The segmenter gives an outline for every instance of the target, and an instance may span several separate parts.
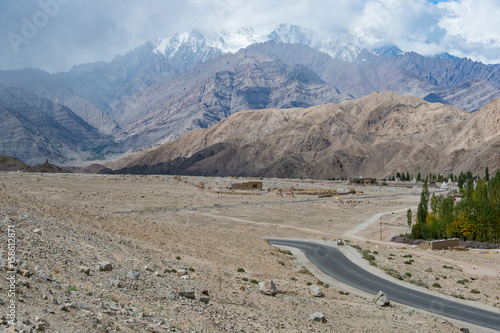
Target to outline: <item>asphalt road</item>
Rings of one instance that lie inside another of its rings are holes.
[[[336,280],[347,285],[371,294],[376,295],[381,289],[387,295],[390,300],[434,313],[496,330],[500,330],[500,314],[463,304],[405,287],[375,275],[363,269],[359,266],[355,264],[346,257],[337,248],[311,242],[276,239],[268,239],[271,244],[276,245],[287,246],[296,248],[302,251],[310,262],[315,265],[322,271]]]

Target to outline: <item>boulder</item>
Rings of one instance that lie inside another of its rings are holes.
[[[179,277],[184,276],[188,274],[188,271],[185,269],[179,269],[177,272],[177,274]]]
[[[171,300],[175,300],[177,297],[177,293],[173,290],[169,290],[167,294],[167,298]]]
[[[373,301],[377,303],[378,306],[385,307],[390,306],[390,301],[383,291],[379,291],[377,295],[374,297]]]
[[[100,271],[112,271],[113,267],[111,263],[108,261],[102,261],[104,262],[99,262],[97,265],[97,270]]]
[[[326,316],[319,312],[315,312],[309,316],[309,319],[316,322],[327,323]]]
[[[111,285],[117,288],[120,288],[121,286],[119,279],[110,279],[109,281]]]
[[[200,297],[200,302],[207,304],[209,304],[210,298],[208,297]]]
[[[194,291],[187,291],[185,292],[179,292],[179,296],[194,300],[195,299],[195,295]]]
[[[278,291],[274,282],[272,280],[270,281],[263,281],[259,283],[260,291],[260,292],[264,294],[273,296],[277,295]]]
[[[138,279],[138,278],[140,274],[139,272],[131,270],[127,273],[127,277],[131,279]]]
[[[85,266],[79,266],[79,270],[87,275],[90,275],[91,269],[89,267]]]
[[[315,297],[324,297],[324,295],[321,290],[317,285],[313,285],[311,289],[311,294]]]

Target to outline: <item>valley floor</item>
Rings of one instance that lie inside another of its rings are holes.
[[[349,186],[344,182],[279,179],[262,179],[264,191],[232,193],[228,188],[233,183],[248,179],[160,176],[6,173],[0,174],[0,194],[1,288],[0,305],[3,314],[8,315],[8,305],[15,299],[18,330],[27,326],[53,332],[222,332],[325,332],[456,332],[462,327],[429,313],[405,311],[405,306],[394,304],[386,308],[379,307],[368,297],[342,288],[315,271],[299,256],[291,256],[270,245],[263,237],[327,240],[348,239],[374,255],[379,274],[383,274],[383,269],[398,273],[408,285],[427,285],[430,290],[495,311],[500,304],[500,254],[493,250],[449,251],[419,251],[408,245],[389,243],[392,236],[407,232],[406,209],[417,206],[421,189],[418,185],[354,187],[356,194],[320,198],[316,195],[292,195],[289,188],[314,190],[345,189]],[[16,239],[15,256],[19,261],[14,298],[9,296],[8,238]],[[274,297],[261,294],[257,282],[274,280],[279,293]],[[318,283],[326,297],[316,298],[310,294],[311,286]],[[314,322],[308,319],[315,311],[326,315],[327,323]],[[111,271],[99,271],[99,263],[110,261]],[[183,297],[180,293],[193,291],[194,299]],[[0,327],[9,331],[7,315]],[[316,277],[302,267],[307,265]]]

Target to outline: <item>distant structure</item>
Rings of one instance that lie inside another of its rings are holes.
[[[231,185],[231,189],[234,190],[262,190],[262,182],[245,182],[243,183],[235,183]]]
[[[439,240],[433,241],[429,241],[422,243],[416,247],[419,249],[426,250],[438,250],[447,249],[460,246],[459,245],[459,239],[454,238],[454,239]]]
[[[349,184],[363,184],[361,185],[369,184],[376,185],[376,178],[365,178],[359,177],[361,178],[350,178],[349,182],[351,183]]]

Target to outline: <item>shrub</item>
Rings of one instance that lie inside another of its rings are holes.
[[[442,267],[445,269],[454,269],[454,267],[445,265]]]
[[[259,282],[257,280],[253,279],[249,281],[251,282],[249,283],[258,284]]]
[[[437,288],[441,288],[441,285],[438,283],[434,283],[432,286],[432,287]]]
[[[195,272],[195,269],[191,267],[188,269],[190,272]]]
[[[287,255],[293,255],[291,251],[287,250],[281,250],[280,252]]]
[[[458,279],[457,284],[460,284],[465,285],[465,281],[461,280],[459,280]]]
[[[242,268],[238,268],[237,271],[238,272],[242,273],[246,271]]]
[[[304,265],[298,272],[298,273],[303,274],[305,274],[313,276],[313,275]]]
[[[180,256],[176,256],[177,261],[178,260],[181,260],[181,257]]]
[[[242,278],[242,280],[246,282],[247,280],[248,282],[248,278],[244,277],[246,278]]]
[[[479,293],[481,292],[476,289],[472,289],[470,292],[474,294],[481,294]]]
[[[409,278],[413,277],[412,276],[412,274],[408,272],[406,272],[405,275],[406,276]]]
[[[402,275],[398,272],[395,270],[391,268],[383,267],[386,273],[387,274],[391,276],[400,280],[402,280],[404,279]]]

